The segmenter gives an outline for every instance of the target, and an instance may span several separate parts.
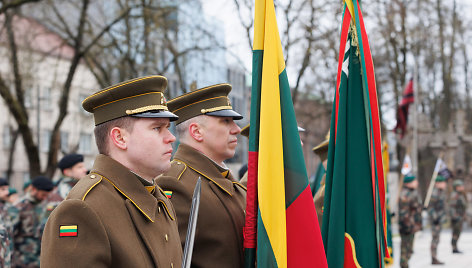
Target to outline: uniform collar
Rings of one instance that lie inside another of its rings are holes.
[[[115,160],[107,156],[101,154],[97,156],[91,172],[102,176],[104,180],[108,181],[124,196],[132,202],[145,217],[154,222],[158,205],[158,202],[156,198],[148,192],[136,175],[127,168]]]
[[[174,156],[174,160],[180,161],[186,164],[190,168],[202,176],[202,177],[212,181],[226,192],[231,195],[233,195],[234,191],[233,183],[234,181],[230,173],[226,178],[222,175],[224,169],[215,162],[202,153],[191,147],[185,144],[181,143],[178,148]]]

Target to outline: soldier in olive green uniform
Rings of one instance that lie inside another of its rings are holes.
[[[418,183],[415,176],[411,174],[405,176],[403,181],[404,183],[400,194],[399,205],[399,230],[401,238],[401,253],[400,268],[408,268],[408,262],[413,252],[414,233],[422,229],[422,217],[421,219],[422,203],[420,197],[417,191]]]
[[[13,236],[13,242],[12,267],[24,267],[31,268],[40,266],[39,262],[41,245],[40,220],[44,207],[44,203],[41,203],[49,194],[53,188],[53,184],[49,178],[42,176],[38,176],[32,180],[32,189],[15,204],[16,211],[10,211]]]
[[[453,183],[453,190],[450,197],[449,203],[450,213],[452,232],[452,238],[451,242],[453,250],[453,253],[462,253],[457,246],[457,242],[460,236],[466,212],[467,206],[467,200],[464,191],[464,186],[462,180],[455,180]]]
[[[168,110],[163,93],[167,85],[167,79],[161,76],[148,76],[131,80],[109,87],[90,96],[83,101],[84,109],[94,114],[96,143],[100,152],[89,175],[80,179],[66,198],[52,213],[46,225],[43,237],[41,266],[47,268],[80,267],[115,267],[181,267],[182,253],[174,209],[162,190],[153,183],[153,178],[169,169],[172,150],[171,144],[176,138],[169,132],[170,121],[178,118]]]
[[[227,96],[231,89],[230,84],[219,84],[194,91],[173,99],[168,102],[169,109],[178,115],[177,128],[181,142],[173,159],[171,169],[155,181],[166,191],[176,210],[182,246],[184,245],[187,229],[189,213],[193,191],[198,177],[202,178],[200,204],[195,241],[192,258],[192,267],[200,268],[243,267],[243,228],[245,221],[245,208],[246,188],[236,181],[223,161],[233,157],[237,143],[237,136],[240,132],[240,128],[235,124],[234,119],[242,119],[241,115],[233,111]]]
[[[326,173],[325,173],[322,178],[320,182],[320,186],[319,188],[316,192],[314,196],[314,202],[317,215],[319,224],[321,231],[324,205],[325,187]],[[319,156],[325,170],[327,170],[328,144],[329,146],[329,131],[328,133],[325,140],[311,150]]]
[[[436,179],[435,185],[432,193],[429,205],[428,210],[432,231],[431,252],[432,260],[432,264],[440,264],[438,265],[445,264],[437,259],[437,247],[439,242],[441,229],[442,225],[446,220],[445,204],[446,200],[446,194],[445,190],[446,186],[446,180],[442,175],[438,175]]]

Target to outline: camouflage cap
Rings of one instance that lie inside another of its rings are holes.
[[[193,91],[180,96],[173,99],[168,102],[168,106],[170,111],[176,114],[179,118],[176,122],[177,125],[187,120],[200,115],[205,115],[227,117],[231,117],[235,120],[243,119],[243,116],[233,110],[228,94],[231,90],[231,85],[227,84],[218,84],[216,85],[210,86]]]
[[[83,108],[87,111],[94,114],[95,126],[111,120],[127,116],[151,118],[168,118],[172,121],[177,120],[178,116],[168,111],[164,94],[167,84],[167,80],[164,76],[153,75],[129,80],[106,88],[86,98],[82,103]]]

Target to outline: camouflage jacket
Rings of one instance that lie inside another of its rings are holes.
[[[463,220],[465,216],[467,207],[467,201],[464,193],[459,192],[454,190],[451,194],[449,202],[449,214],[451,218],[451,221],[455,222]]]
[[[432,224],[436,225],[444,223],[446,220],[446,216],[445,205],[446,199],[445,190],[437,189],[439,188],[434,188],[433,192],[432,193],[429,205],[428,212],[431,223]]]
[[[11,240],[11,233],[3,210],[1,214],[0,212],[0,267],[10,267],[12,247]],[[2,209],[5,209],[4,208],[2,205]]]
[[[41,242],[41,234],[39,229],[40,225],[40,218],[43,211],[43,205],[29,194],[24,195],[15,206],[17,210],[16,215],[12,217],[13,235],[14,249],[12,257],[12,261],[13,267],[19,266],[22,267],[39,267],[40,250]]]
[[[420,197],[416,189],[409,188],[404,186],[400,194],[399,207],[399,226],[401,234],[409,234],[414,233],[422,229],[422,217],[421,219],[422,203]]]

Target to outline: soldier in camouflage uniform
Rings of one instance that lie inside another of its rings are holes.
[[[451,220],[452,234],[452,238],[451,242],[453,250],[453,253],[462,253],[457,246],[457,242],[461,233],[462,229],[463,222],[465,217],[467,206],[467,202],[466,197],[464,191],[464,186],[462,180],[457,179],[453,183],[453,190],[450,197],[449,204],[449,208],[450,208],[449,212]]]
[[[6,201],[8,198],[9,189],[7,180],[3,178],[0,178],[0,267],[10,267],[11,253],[12,249],[11,242],[11,229],[9,225],[8,216],[8,210],[11,205]]]
[[[84,164],[84,160],[83,155],[79,154],[68,154],[63,157],[57,164],[58,168],[61,170],[63,177],[60,178],[56,188],[51,193],[45,201],[44,211],[42,212],[41,219],[41,223],[40,232],[42,233],[51,212],[65,199],[72,188],[77,183],[79,179],[87,175],[87,170]]]
[[[15,206],[17,212],[15,217],[12,217],[13,237],[14,250],[12,257],[12,267],[17,268],[28,268],[39,267],[41,240],[41,234],[39,230],[40,224],[40,217],[43,211],[43,206],[41,203],[48,195],[53,188],[53,184],[49,178],[43,176],[39,176],[32,180],[32,189],[23,197],[19,201]]]
[[[401,240],[401,253],[400,268],[408,268],[408,262],[413,252],[414,233],[422,229],[422,217],[421,219],[422,203],[420,197],[417,191],[418,183],[415,176],[411,174],[404,176],[404,183],[400,194],[399,205],[399,224]]]
[[[431,253],[433,265],[437,264],[440,265],[445,264],[437,259],[437,247],[439,242],[441,229],[442,225],[446,220],[445,204],[446,200],[446,194],[445,189],[447,185],[446,180],[442,175],[438,175],[436,179],[435,185],[432,193],[429,205],[428,210],[432,231]]]
[[[0,216],[0,267],[10,267],[11,255],[11,242],[10,233],[8,229],[8,227],[5,221],[5,217],[1,213]]]

